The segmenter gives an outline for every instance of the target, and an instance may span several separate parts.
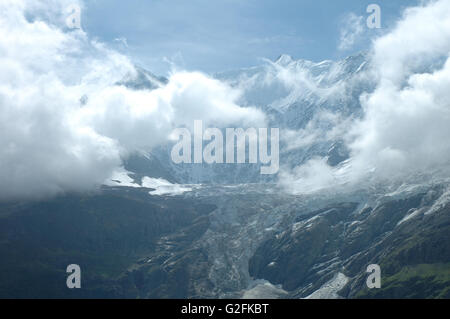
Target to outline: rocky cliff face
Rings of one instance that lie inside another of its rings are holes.
[[[72,196],[45,203],[2,206],[0,249],[2,254],[1,271],[10,279],[1,281],[0,295],[6,297],[85,297],[158,298],[243,298],[358,298],[449,297],[450,198],[447,184],[403,188],[387,195],[367,191],[336,196],[319,195],[297,196],[280,194],[275,185],[205,186],[179,196],[148,196],[148,189],[122,188],[104,188],[101,194],[80,197]],[[65,289],[65,267],[72,262],[79,263],[83,270],[84,289],[73,291]],[[382,288],[369,290],[365,285],[368,264],[379,264],[382,272]]]
[[[448,273],[449,260],[448,247],[450,243],[449,228],[450,203],[441,200],[449,195],[439,187],[413,194],[404,194],[399,198],[383,197],[376,200],[372,205],[349,202],[334,204],[307,216],[300,216],[295,223],[279,234],[267,240],[258,248],[249,265],[250,273],[257,278],[264,278],[275,284],[280,284],[295,297],[306,297],[320,289],[339,274],[343,274],[347,279],[347,285],[338,287],[338,296],[351,298],[366,297],[394,298],[409,297],[423,298],[430,297],[448,297],[449,278]],[[366,285],[366,267],[371,264],[379,264],[382,271],[382,289],[368,289]]]

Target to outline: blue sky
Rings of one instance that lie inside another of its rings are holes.
[[[210,73],[261,64],[261,58],[275,59],[281,54],[288,54],[294,57],[318,61],[326,59],[338,59],[367,48],[371,38],[388,30],[392,27],[404,8],[416,4],[416,0],[296,0],[172,0],[89,0],[86,4],[82,17],[82,27],[89,35],[102,41],[131,56],[136,63],[158,74],[166,74],[172,62],[183,69],[204,71]],[[364,27],[367,16],[366,9],[370,3],[377,3],[382,9],[382,30],[364,28],[354,45],[345,50],[339,50],[340,35],[351,13],[364,18]]]

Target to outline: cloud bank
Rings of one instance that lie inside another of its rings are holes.
[[[173,72],[166,85],[153,90],[134,90],[117,83],[136,74],[137,70],[128,57],[92,39],[82,30],[69,30],[65,24],[66,9],[74,0],[3,0],[0,7],[0,199],[32,198],[53,195],[61,192],[90,190],[101,184],[122,166],[123,159],[136,150],[149,150],[153,147],[167,142],[173,129],[182,126],[191,126],[195,120],[202,120],[205,126],[226,127],[266,126],[265,114],[256,108],[239,106],[243,88],[231,86],[198,72]],[[450,164],[450,65],[450,1],[440,0],[405,10],[402,18],[392,30],[372,42],[370,68],[364,73],[376,83],[375,90],[362,95],[360,99],[364,114],[359,120],[344,118],[326,112],[318,115],[304,129],[287,131],[289,141],[297,135],[299,142],[291,145],[292,149],[341,136],[350,151],[351,158],[337,167],[330,167],[325,158],[315,158],[302,165],[280,174],[280,182],[293,192],[305,192],[351,184],[359,185],[364,181],[406,180],[413,175],[437,172],[442,176],[448,176]],[[272,92],[255,91],[254,103],[271,97],[270,106],[284,110],[284,106],[298,99],[298,92],[313,92],[319,96],[339,96],[345,87],[344,81],[332,86],[316,87],[307,74],[284,67],[293,61],[285,57],[273,66],[276,78],[284,84]],[[334,124],[333,131],[323,132],[323,121]],[[328,62],[316,64],[318,68],[326,66]]]
[[[360,98],[364,113],[362,119],[353,121],[344,137],[351,152],[351,159],[337,168],[330,167],[321,159],[315,159],[283,175],[282,183],[295,192],[304,192],[349,184],[358,185],[369,180],[376,181],[407,181],[414,175],[424,179],[423,175],[437,174],[448,177],[450,172],[450,49],[450,2],[445,0],[430,2],[405,10],[402,18],[390,32],[374,40],[371,53],[372,57],[371,68],[367,74],[376,80],[376,89],[372,92],[364,94]]]
[[[250,107],[242,108],[236,102],[241,92],[200,73],[179,72],[172,74],[167,85],[155,90],[133,90],[117,83],[136,71],[131,61],[125,56],[88,37],[81,29],[71,30],[65,26],[66,8],[75,1],[36,0],[5,0],[0,3],[0,199],[32,198],[52,195],[66,191],[80,191],[91,190],[100,184],[122,165],[122,160],[132,151],[149,149],[168,140],[170,134],[175,127],[192,125],[195,119],[201,119],[208,125],[225,126],[231,123],[240,123],[244,125],[263,125],[265,117],[262,112]]]
[[[364,31],[365,26],[364,23],[364,16],[358,16],[353,13],[349,13],[343,20],[343,26],[340,32],[340,42],[338,48],[339,50],[343,51],[351,49],[352,47],[358,40]]]

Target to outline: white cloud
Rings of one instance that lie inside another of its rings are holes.
[[[100,184],[121,166],[122,159],[131,151],[150,148],[166,141],[173,128],[182,125],[192,125],[195,118],[218,126],[238,122],[252,124],[265,122],[264,113],[251,108],[242,108],[235,104],[240,92],[220,82],[200,73],[179,72],[172,75],[167,86],[153,91],[136,91],[114,84],[135,71],[130,59],[89,38],[82,30],[68,30],[64,26],[66,7],[74,2],[49,0],[33,1],[16,1],[4,0],[0,5],[0,199],[24,198],[46,196],[65,191],[80,191],[89,190]],[[83,103],[79,103],[81,96],[87,96]]]
[[[410,76],[415,73],[420,73],[421,67],[430,65],[440,57],[446,57],[449,53],[450,22],[449,17],[450,3],[445,0],[427,1],[427,5],[414,7],[405,10],[403,17],[398,23],[393,31],[381,37],[375,41],[373,46],[374,56],[374,62],[380,77],[380,85],[388,85],[392,84],[399,85]]]
[[[450,93],[448,89],[450,85],[450,59],[442,69],[429,74],[414,74],[409,77],[405,88],[399,89],[392,86],[381,86],[372,94],[366,97],[363,101],[366,112],[364,119],[354,125],[352,132],[356,137],[350,145],[354,155],[354,162],[355,168],[362,170],[369,166],[375,167],[384,177],[400,174],[433,170],[441,168],[447,168],[450,163],[450,143],[448,137],[450,133]]]
[[[333,187],[345,184],[358,185],[369,180],[381,182],[406,181],[417,175],[423,183],[426,176],[449,177],[450,171],[450,47],[450,1],[440,0],[406,10],[402,18],[392,31],[374,41],[372,53],[372,68],[368,74],[376,80],[377,86],[373,92],[361,96],[361,103],[365,113],[362,119],[354,121],[345,137],[351,152],[351,159],[343,166],[331,168],[321,159],[313,160],[291,172],[285,172],[282,181],[290,181],[300,186],[294,187],[294,191],[303,192],[306,184],[310,189],[319,189]]]
[[[281,137],[286,146],[285,150],[289,151],[290,150],[305,148],[321,142],[334,141],[342,137],[352,124],[352,117],[344,118],[341,114],[324,110],[317,112],[304,128],[297,130],[283,130],[283,133]]]
[[[358,16],[353,13],[350,13],[345,16],[341,23],[343,25],[340,31],[340,40],[338,48],[343,51],[351,49],[355,43],[359,40],[360,36],[363,34],[365,26],[364,23],[364,16]]]
[[[427,5],[406,10],[403,18],[392,32],[374,41],[374,66],[378,80],[378,86],[372,94],[362,97],[362,102],[365,112],[365,117],[355,125],[351,133],[355,138],[350,145],[353,153],[355,169],[365,170],[371,166],[377,169],[378,173],[387,177],[397,173],[401,175],[413,172],[423,172],[441,168],[450,164],[450,100],[450,60],[448,59],[450,51],[450,2],[441,0]],[[441,67],[432,66],[442,59],[448,61]]]
[[[287,191],[295,193],[313,193],[331,185],[336,185],[336,179],[334,169],[328,165],[325,158],[320,158],[316,157],[308,161],[303,165],[295,167],[293,170],[288,170],[282,169],[279,175],[280,185],[284,187]]]

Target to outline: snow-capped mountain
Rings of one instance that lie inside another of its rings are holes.
[[[273,123],[287,128],[294,129],[302,128],[321,110],[327,110],[345,115],[352,114],[359,112],[359,103],[358,99],[361,93],[372,88],[369,82],[361,77],[368,65],[368,57],[364,52],[337,62],[327,60],[317,63],[305,60],[295,60],[290,56],[282,55],[274,62],[268,61],[263,65],[251,68],[216,74],[217,78],[243,90],[243,97],[241,101],[242,105],[254,105],[274,114]]]
[[[344,119],[360,117],[362,113],[359,98],[362,93],[373,91],[374,83],[366,75],[369,63],[368,54],[362,53],[337,62],[325,61],[319,63],[303,60],[296,60],[286,55],[280,56],[275,62],[267,61],[259,66],[220,73],[214,76],[242,93],[237,103],[242,106],[252,106],[262,109],[268,117],[268,127],[280,128],[280,166],[289,168],[299,165],[316,156],[329,158],[329,163],[334,166],[347,159],[348,153],[342,140],[341,134],[336,128]],[[127,160],[126,167],[129,171],[137,173],[137,177],[148,176],[157,178],[162,177],[172,182],[183,183],[251,183],[276,181],[277,176],[260,176],[260,164],[221,165],[193,164],[175,164],[171,161],[170,154],[172,143],[155,148],[145,156],[134,154]],[[124,82],[130,87],[153,89],[160,87],[167,80],[158,78],[139,68],[137,75]],[[322,135],[313,137],[318,131]]]
[[[165,77],[157,76],[141,67],[137,66],[135,68],[135,72],[127,75],[123,80],[118,83],[118,85],[123,85],[129,88],[137,90],[145,89],[149,89],[151,90],[159,88],[167,84],[167,80]]]
[[[174,164],[170,157],[171,145],[162,145],[146,153],[137,153],[126,160],[124,169],[111,177],[97,194],[69,194],[49,201],[5,204],[0,207],[0,248],[11,262],[2,265],[2,272],[16,274],[16,264],[28,265],[30,258],[37,258],[42,268],[23,269],[40,289],[29,290],[29,282],[15,281],[16,291],[7,282],[0,285],[0,296],[12,295],[34,297],[33,291],[42,291],[40,297],[175,298],[273,298],[450,297],[448,292],[450,184],[445,178],[430,181],[419,177],[416,183],[359,184],[355,189],[338,188],[293,195],[280,188],[275,176],[261,177],[258,166],[253,164],[227,165]],[[216,78],[241,91],[240,104],[257,106],[269,115],[269,125],[281,129],[280,161],[282,166],[297,166],[316,156],[326,159],[327,165],[345,170],[350,155],[339,126],[347,120],[360,117],[362,112],[359,96],[364,92],[371,92],[375,85],[367,75],[370,60],[364,53],[337,62],[327,61],[315,63],[285,56],[257,67],[217,74]],[[60,263],[73,255],[88,269],[84,275],[86,288],[80,292],[71,292],[47,281],[47,277],[56,282],[61,279]],[[120,83],[136,90],[162,88],[168,81],[141,69]],[[380,264],[383,272],[383,289],[369,291],[365,285],[368,264]],[[29,256],[36,242],[42,243],[38,254]]]

